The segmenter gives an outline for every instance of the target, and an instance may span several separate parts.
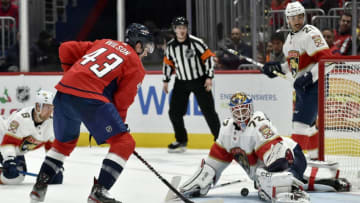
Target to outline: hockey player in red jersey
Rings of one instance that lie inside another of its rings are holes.
[[[305,23],[305,10],[301,3],[299,1],[288,3],[285,12],[286,18],[291,31],[288,35],[282,50],[288,62],[281,64],[278,62],[269,62],[264,65],[263,72],[271,78],[276,77],[275,71],[284,74],[291,73],[295,80],[293,85],[296,92],[295,108],[293,114],[293,125],[292,138],[301,145],[302,149],[308,151],[308,154],[311,159],[318,159],[318,133],[314,125],[317,118],[318,105],[318,63],[321,58],[332,56],[331,55],[329,48],[324,38],[319,30],[315,27]],[[324,70],[327,72],[330,70]]]
[[[0,162],[3,166],[2,171],[0,171],[0,184],[19,184],[24,181],[25,176],[20,172],[26,172],[27,170],[26,163],[24,155],[28,152],[44,146],[46,150],[50,149],[54,139],[52,114],[53,112],[53,107],[52,103],[53,99],[53,93],[43,90],[39,90],[35,96],[36,100],[34,106],[29,106],[11,114],[7,120],[0,119]],[[62,172],[60,171],[54,179],[48,184],[58,184],[62,183]]]
[[[134,150],[135,142],[129,132],[125,123],[127,110],[133,102],[139,87],[145,75],[145,71],[141,61],[142,58],[153,52],[154,47],[152,35],[144,25],[133,23],[127,28],[124,42],[107,39],[98,40],[94,42],[78,42],[72,41],[63,43],[59,49],[59,56],[65,73],[62,79],[56,86],[57,91],[54,101],[54,124],[55,140],[42,165],[36,182],[30,195],[31,199],[36,202],[44,201],[48,183],[58,172],[62,166],[66,156],[69,156],[75,147],[79,136],[81,122],[83,122],[98,144],[108,143],[110,147],[109,151],[102,163],[101,169],[98,179],[94,179],[94,184],[88,198],[88,203],[120,203],[108,195],[108,190],[112,187],[125,166],[127,160]]]
[[[301,148],[298,143],[289,138],[278,135],[277,130],[268,117],[262,111],[254,111],[252,98],[244,93],[239,92],[232,95],[230,99],[229,106],[233,117],[224,120],[221,126],[219,136],[213,145],[206,159],[202,160],[200,167],[189,179],[180,186],[180,190],[184,195],[192,197],[205,196],[212,187],[215,186],[222,173],[230,164],[234,160],[243,168],[250,178],[255,181],[258,192],[259,198],[263,200],[277,202],[300,202],[304,203],[309,202],[309,195],[303,189],[307,190],[326,191],[350,191],[350,184],[346,179],[338,178],[338,169],[336,165],[326,166],[313,161],[307,162]]]

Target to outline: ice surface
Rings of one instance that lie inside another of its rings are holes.
[[[49,186],[45,201],[48,203],[85,203],[93,182],[93,177],[98,175],[102,160],[105,156],[108,149],[95,147],[89,148],[84,147],[82,148],[77,148],[65,162],[64,183],[61,185]],[[168,190],[167,186],[159,179],[139,160],[135,156],[131,156],[124,171],[119,178],[110,192],[115,198],[125,203],[163,203]],[[165,178],[170,182],[172,176],[182,176],[182,183],[195,172],[202,158],[207,156],[208,150],[189,150],[183,154],[168,154],[166,149],[142,148],[137,148],[137,152]],[[206,198],[223,198],[225,203],[259,202],[256,192],[253,187],[253,183],[250,182],[246,183],[239,183],[228,186],[215,189],[210,191]],[[27,176],[23,184],[15,186],[10,186],[0,185],[0,203],[19,203],[30,202],[29,194],[35,181],[34,177]],[[324,202],[329,203],[336,202],[351,203],[360,202],[360,193],[312,193],[311,198],[312,202]],[[219,182],[219,184],[247,177],[238,164],[233,162],[224,172]],[[37,173],[43,160],[45,155],[44,151],[42,149],[28,153],[26,157],[29,172]],[[240,196],[240,192],[243,187],[247,187],[251,190],[249,196],[245,197]],[[204,199],[191,199],[196,202],[203,201]]]

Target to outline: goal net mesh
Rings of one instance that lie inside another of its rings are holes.
[[[323,111],[319,111],[319,117],[323,115],[323,129],[318,130],[323,131],[324,139],[319,142],[323,142],[324,148],[319,150],[324,150],[325,160],[329,160],[339,162],[340,166],[340,177],[345,177],[356,186],[352,189],[360,190],[360,143],[360,60],[344,60],[346,59],[338,61],[325,61],[321,64],[325,70],[323,77],[319,82],[323,82],[323,101],[320,97],[319,100],[323,105]]]

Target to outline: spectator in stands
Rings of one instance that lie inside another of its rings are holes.
[[[270,26],[273,26],[276,30],[284,25],[284,21],[283,14],[281,13],[274,13],[273,16],[274,17],[270,19]],[[272,0],[271,3],[271,10],[284,10],[286,6],[292,0]]]
[[[245,43],[241,41],[241,36],[242,34],[240,29],[236,27],[234,27],[231,32],[231,36],[230,38],[226,38],[222,40],[218,43],[218,48],[219,46],[220,50],[216,52],[217,59],[216,59],[218,63],[218,68],[225,69],[238,69],[239,65],[246,63],[249,63],[245,60],[240,58],[237,54],[252,58],[252,54],[251,47]]]
[[[278,62],[284,63],[286,60],[285,55],[284,55],[282,50],[284,42],[285,42],[283,34],[279,32],[275,32],[277,33],[273,33],[271,37],[272,49],[271,53],[270,51],[270,56],[269,61]]]
[[[41,31],[39,35],[38,39],[32,46],[30,50],[30,70],[33,71],[41,71],[39,72],[48,71],[62,71],[58,57],[58,49],[59,45],[49,33],[45,31]]]
[[[334,44],[334,35],[333,31],[329,28],[324,28],[322,31],[323,36],[325,39],[330,49],[331,47],[332,49],[332,47]]]
[[[270,60],[270,54],[273,50],[273,47],[271,41],[267,42],[265,50],[266,52],[266,57],[265,62],[269,62]]]
[[[0,16],[9,16],[14,18],[16,22],[17,28],[18,26],[18,6],[11,2],[13,1],[9,0],[1,0],[0,3]]]
[[[332,8],[339,7],[339,2],[336,0],[302,0],[302,2],[305,8],[319,8],[323,10],[324,10],[325,13],[329,13],[327,12]]]
[[[352,37],[351,32],[352,18],[352,14],[346,12],[341,15],[339,23],[339,29],[338,31],[334,30],[335,41],[333,46],[331,50],[333,54],[342,55],[351,55],[352,53]]]
[[[0,69],[5,72],[16,72],[20,70],[19,63],[20,65],[19,47],[19,42],[20,36],[19,31],[16,36],[16,41],[14,45],[10,47],[7,51],[7,55],[6,55],[4,63],[1,65]]]

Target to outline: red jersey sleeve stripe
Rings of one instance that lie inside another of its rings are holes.
[[[266,152],[270,149],[272,145],[277,143],[283,140],[282,139],[279,135],[278,137],[272,140],[265,143],[256,150],[256,154],[258,158],[259,157],[263,162],[263,157]]]
[[[258,159],[256,153],[254,152],[250,153],[252,154],[247,154],[247,156],[249,163],[251,166],[256,165]]]
[[[20,146],[22,142],[22,138],[18,138],[14,136],[7,134],[5,134],[2,142],[1,145],[11,145]]]
[[[233,155],[230,153],[226,151],[226,149],[221,146],[217,143],[215,142],[212,146],[209,155],[210,156],[218,160],[226,162],[231,162],[233,159]]]

